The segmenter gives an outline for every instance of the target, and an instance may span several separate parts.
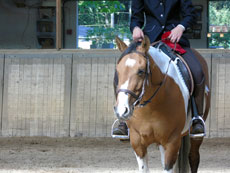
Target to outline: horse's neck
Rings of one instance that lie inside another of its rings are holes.
[[[159,67],[157,65],[151,57],[150,60],[150,69],[151,73],[149,77],[150,82],[152,85],[152,87],[154,87],[158,85],[163,81],[164,75],[161,71]]]
[[[145,93],[143,97],[144,100],[146,100],[150,98],[153,94],[160,86],[163,81],[165,76],[161,71],[159,67],[157,65],[151,57],[150,59],[150,71],[151,71],[149,75],[148,80],[149,82],[147,83],[145,89],[146,87]]]

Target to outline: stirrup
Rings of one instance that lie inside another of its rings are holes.
[[[121,139],[129,139],[130,133],[129,134],[129,129],[127,129],[128,131],[128,135],[114,135],[113,133],[114,127],[119,121],[119,119],[115,120],[112,126],[111,133],[112,138]]]
[[[189,127],[189,136],[192,138],[198,138],[205,137],[206,136],[206,132],[205,123],[203,119],[204,118],[202,118],[199,116],[194,116],[190,122]],[[195,134],[191,134],[191,127],[194,120],[200,120],[202,122],[204,129],[204,133]]]

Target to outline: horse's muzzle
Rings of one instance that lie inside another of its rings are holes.
[[[130,107],[123,106],[125,107],[120,107],[114,106],[114,112],[118,119],[123,120],[127,120],[131,117],[132,113],[132,109],[128,108]]]

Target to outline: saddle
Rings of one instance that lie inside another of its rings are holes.
[[[194,88],[194,83],[192,74],[188,64],[185,61],[181,55],[174,53],[176,52],[171,49],[173,48],[171,48],[164,43],[163,42],[159,42],[153,45],[154,47],[159,49],[165,53],[171,60],[175,62],[179,70],[186,85],[190,93],[190,95],[192,95]]]

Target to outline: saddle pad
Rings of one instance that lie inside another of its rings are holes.
[[[192,74],[188,65],[183,58],[179,55],[174,53],[172,49],[164,43],[162,42],[160,42],[156,44],[155,43],[154,47],[159,49],[163,51],[172,61],[176,61],[176,63],[180,72],[187,87],[190,93],[190,95],[192,95],[194,88],[194,84]]]
[[[174,57],[174,61],[165,53],[160,49],[156,47],[153,47],[151,46],[148,52],[153,59],[156,64],[164,75],[165,74],[167,73],[168,76],[173,79],[180,89],[181,93],[183,97],[184,101],[185,114],[186,120],[184,128],[182,132],[182,134],[188,130],[189,126],[189,122],[190,122],[192,118],[191,113],[191,107],[189,103],[190,96],[190,92],[184,80],[180,70],[177,62],[179,58],[180,61],[180,58],[176,56]]]

